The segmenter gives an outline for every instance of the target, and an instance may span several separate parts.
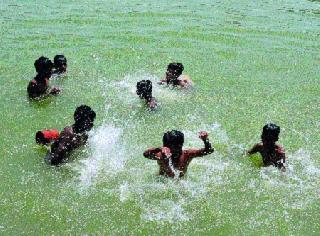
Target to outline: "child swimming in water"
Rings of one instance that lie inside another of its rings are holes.
[[[137,83],[136,88],[136,92],[140,99],[144,99],[147,105],[150,109],[155,109],[157,105],[157,103],[155,99],[152,95],[152,82],[149,80],[143,80],[138,82]]]
[[[261,137],[262,142],[255,145],[248,151],[249,156],[250,155],[258,152],[261,154],[263,162],[265,166],[273,165],[273,166],[277,167],[283,171],[285,171],[285,159],[286,161],[285,151],[282,147],[275,143],[278,141],[278,140],[280,132],[280,127],[275,124],[269,123],[264,126],[263,129]]]
[[[67,60],[65,56],[63,55],[56,55],[54,58],[54,67],[55,69],[53,73],[57,75],[59,75],[63,74],[67,72]]]
[[[192,82],[189,77],[190,76],[184,75],[182,75],[183,69],[184,71],[184,66],[180,63],[171,63],[167,66],[166,77],[164,80],[160,80],[159,84],[165,84],[175,86],[179,86],[184,88],[192,86]]]
[[[75,122],[73,125],[65,127],[60,134],[58,138],[51,146],[51,150],[47,156],[47,161],[52,165],[58,165],[65,161],[69,153],[75,149],[83,145],[87,142],[88,136],[88,131],[92,130],[94,119],[95,121],[96,114],[90,107],[85,105],[80,105],[82,106],[77,107],[74,114],[74,118]]]
[[[159,175],[173,178],[176,177],[183,177],[187,171],[189,165],[193,158],[207,155],[213,153],[214,149],[211,145],[208,138],[208,134],[206,131],[202,131],[199,133],[199,137],[204,143],[204,148],[199,149],[193,148],[185,150],[182,149],[184,141],[184,134],[179,131],[173,130],[166,132],[163,136],[163,146],[156,148],[151,148],[147,150],[143,153],[144,157],[153,160],[157,160],[159,167]]]
[[[59,93],[61,89],[54,87],[50,89],[49,88],[49,78],[50,78],[52,74],[53,64],[48,58],[41,56],[40,58],[36,60],[34,64],[37,74],[35,78],[29,82],[27,89],[28,94],[30,99],[37,99],[50,95],[55,95]]]

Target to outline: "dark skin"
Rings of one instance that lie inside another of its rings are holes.
[[[67,72],[67,64],[62,64],[57,68],[55,69],[53,73],[58,74],[63,74]]]
[[[192,85],[192,83],[189,77],[190,76],[182,76],[182,78],[180,79],[177,78],[182,74],[177,74],[177,72],[173,70],[167,70],[166,73],[166,78],[162,80],[159,80],[161,81],[157,83],[160,84],[169,84],[174,86],[187,87],[191,85]]]
[[[93,126],[93,122],[89,120],[85,121],[87,122],[75,123],[74,125],[65,127],[63,131],[60,134],[58,140],[53,143],[51,147],[51,151],[49,154],[50,164],[53,165],[57,165],[63,162],[67,157],[70,152],[75,149],[86,144],[88,138],[87,131],[89,131]]]
[[[286,161],[285,151],[282,147],[276,144],[277,139],[269,138],[271,139],[265,138],[267,139],[262,139],[262,142],[256,144],[247,152],[249,156],[255,153],[259,153],[262,157],[263,162],[265,166],[269,166],[272,165],[279,168],[280,170],[285,171],[285,159]]]
[[[28,86],[27,88],[28,94],[31,99],[36,99],[44,97],[51,95],[55,95],[59,93],[60,91],[60,89],[55,87],[51,89],[49,89],[49,79],[51,76],[51,74],[47,74],[42,76],[41,75],[37,75],[36,78],[30,81]]]
[[[182,177],[187,173],[187,169],[193,158],[208,155],[214,152],[214,148],[211,145],[208,138],[208,134],[206,131],[202,131],[199,133],[199,137],[204,143],[204,148],[199,149],[193,148],[185,150],[182,149],[182,145],[176,144],[168,145],[168,147],[151,148],[147,150],[143,153],[144,157],[145,157],[151,160],[157,160],[159,167],[159,175],[172,178],[176,177]]]
[[[155,109],[157,106],[157,102],[155,98],[151,95],[149,96],[144,96],[146,97],[140,96],[140,98],[145,100],[147,106],[151,109]]]

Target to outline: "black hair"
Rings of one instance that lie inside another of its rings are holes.
[[[51,60],[46,57],[42,56],[41,57],[37,59],[34,63],[35,68],[37,73],[41,74],[42,75],[47,75],[47,74],[52,72],[53,66],[54,66]]]
[[[152,98],[152,82],[149,80],[144,80],[137,82],[136,88],[136,92],[139,97],[144,99],[149,100]]]
[[[184,65],[183,67],[182,63],[171,63],[167,66],[167,70],[169,71],[173,71],[176,76],[179,77],[182,73],[184,69]]]
[[[54,65],[55,67],[59,67],[67,63],[67,60],[65,56],[63,55],[56,55],[54,58]]]
[[[77,107],[74,113],[74,119],[76,123],[79,123],[84,122],[88,120],[92,122],[93,122],[96,116],[96,114],[89,106],[85,105],[80,105],[82,106]]]
[[[280,133],[280,127],[275,124],[271,123],[267,124],[263,127],[262,136],[261,134],[261,139],[273,139],[275,141],[279,140],[278,139],[278,137]]]
[[[42,131],[38,131],[36,134],[35,138],[37,143],[40,144],[45,145],[49,143],[47,139],[45,137]]]
[[[174,144],[179,145],[183,145],[184,141],[184,135],[181,131],[173,130],[171,131],[167,131],[169,132],[164,133],[163,138],[163,146],[167,147],[172,145]]]

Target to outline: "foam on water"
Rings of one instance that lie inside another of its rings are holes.
[[[202,119],[197,115],[188,114],[188,119],[192,122],[198,124],[197,128],[182,130],[185,135],[185,149],[192,147],[203,148],[203,143],[198,137],[198,131],[205,130],[209,132],[209,137],[214,146],[219,144],[225,146],[227,152],[223,153],[216,149],[213,154],[199,158],[195,158],[189,166],[187,176],[182,179],[168,179],[157,176],[158,167],[157,163],[143,158],[141,149],[137,147],[132,147],[129,140],[122,136],[122,130],[106,122],[91,133],[89,140],[89,157],[80,161],[77,170],[79,174],[78,181],[81,189],[95,188],[96,184],[105,182],[112,178],[112,185],[103,190],[116,196],[121,203],[132,202],[141,209],[140,219],[148,222],[167,223],[186,222],[198,218],[198,212],[194,210],[194,206],[203,207],[197,202],[209,201],[219,218],[233,221],[240,217],[238,213],[234,213],[239,206],[237,197],[228,199],[235,189],[245,192],[251,192],[254,198],[246,201],[241,207],[257,209],[254,214],[242,220],[251,227],[267,227],[270,220],[275,220],[280,216],[284,216],[286,221],[291,220],[290,211],[296,209],[303,210],[319,198],[314,189],[319,182],[320,169],[312,158],[311,152],[301,149],[292,154],[288,154],[287,170],[284,174],[276,168],[269,167],[258,169],[248,164],[242,164],[246,144],[240,144],[232,140],[222,125],[216,121],[210,124],[198,123]],[[149,79],[156,85],[157,77],[144,73],[137,73],[133,75],[127,75],[122,81],[115,83],[109,88],[115,90],[113,94],[127,104],[138,104],[139,100],[135,93],[136,82],[143,79]],[[171,99],[175,96],[180,97],[184,93],[159,86],[153,92],[161,99]],[[282,209],[271,214],[267,206],[271,206],[281,204]],[[130,126],[125,127],[130,134],[130,129],[139,129],[132,121]],[[110,105],[106,103],[106,112],[110,110]],[[209,196],[216,196],[215,200]]]
[[[160,85],[157,83],[161,80],[158,77],[149,73],[139,71],[131,74],[128,74],[120,81],[110,84],[110,89],[115,90],[118,99],[120,99],[124,104],[128,104],[138,106],[137,104],[140,100],[136,94],[136,85],[138,81],[145,80],[151,80],[153,88],[152,92],[153,96],[157,99],[160,104],[162,100],[175,100],[183,97],[185,93],[180,91],[180,89],[165,85]]]
[[[104,124],[92,132],[89,139],[89,157],[80,161],[78,166],[80,189],[94,189],[97,183],[102,183],[112,179],[114,183],[105,191],[119,198],[120,203],[132,202],[141,209],[140,217],[142,221],[173,224],[186,222],[199,218],[198,213],[193,207],[204,207],[199,202],[210,202],[210,206],[218,217],[231,222],[241,217],[237,212],[241,209],[251,208],[255,209],[250,216],[240,220],[249,226],[241,229],[243,233],[248,233],[250,229],[264,228],[270,225],[270,220],[277,221],[280,216],[287,222],[292,220],[292,211],[297,210],[302,211],[319,200],[320,192],[316,189],[319,184],[320,170],[309,151],[301,149],[292,154],[288,153],[287,170],[284,174],[274,167],[266,167],[258,169],[249,165],[244,165],[239,157],[239,153],[243,152],[243,145],[235,143],[229,136],[221,124],[214,122],[213,124],[203,125],[200,130],[207,130],[210,134],[211,139],[217,143],[235,146],[226,153],[221,153],[217,149],[213,154],[203,157],[194,159],[191,163],[186,177],[180,180],[163,178],[156,175],[158,167],[155,161],[146,160],[141,157],[140,148],[131,148],[123,143],[130,143],[121,136],[122,130],[112,125]],[[184,148],[193,147],[202,147],[202,142],[198,137],[198,130],[184,130],[186,144]],[[240,191],[253,193],[254,199],[247,199],[240,207],[237,197],[228,199],[233,192],[241,184]],[[280,208],[271,213],[268,208],[279,204]]]
[[[84,159],[80,160],[79,165],[75,167],[79,173],[79,180],[82,187],[88,187],[94,184],[97,180],[100,174],[103,174],[108,176],[113,175],[123,170],[125,163],[125,156],[121,152],[121,145],[119,141],[122,131],[121,129],[112,126],[107,124],[102,125],[102,126],[91,132],[88,140],[89,152],[89,157]]]
[[[310,206],[318,201],[319,201],[319,183],[320,167],[316,165],[309,151],[301,149],[292,154],[288,154],[287,169],[284,173],[273,167],[265,167],[260,169],[260,178],[252,179],[250,180],[247,191],[254,191],[257,199],[262,199],[255,205],[256,211],[252,216],[244,221],[254,229],[258,227],[267,227],[272,221],[276,222],[280,219],[282,219],[287,223],[292,220],[292,212],[298,211],[302,218],[304,214],[309,214],[304,212]],[[291,227],[290,232],[294,234],[298,230],[294,227],[302,227],[298,224]],[[277,206],[271,215],[270,212],[272,206]],[[272,198],[268,197],[271,193]]]

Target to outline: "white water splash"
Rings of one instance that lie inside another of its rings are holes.
[[[135,73],[126,75],[121,81],[110,84],[112,89],[116,89],[116,94],[118,98],[125,104],[137,106],[141,104],[140,100],[136,94],[136,85],[138,81],[145,80],[150,80],[152,83],[152,93],[159,103],[163,100],[171,101],[169,100],[175,101],[182,98],[185,94],[179,89],[174,88],[170,86],[163,85],[159,85],[160,78],[159,78],[154,75],[144,72],[137,72]]]
[[[188,215],[183,208],[182,206],[183,205],[169,199],[163,199],[165,200],[156,201],[157,203],[156,205],[154,204],[147,205],[145,206],[141,215],[141,219],[147,221],[164,222],[162,221],[173,223],[177,221],[186,221],[190,220],[189,216]]]
[[[80,185],[86,188],[96,183],[100,173],[110,176],[111,175],[115,175],[119,172],[123,170],[125,163],[125,156],[121,152],[119,141],[122,131],[121,129],[112,126],[107,124],[101,126],[90,134],[88,142],[89,150],[89,157],[81,160],[79,164],[76,168],[80,175],[79,176]]]

